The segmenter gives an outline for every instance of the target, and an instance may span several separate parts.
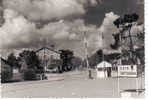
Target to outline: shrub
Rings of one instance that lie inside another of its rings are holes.
[[[30,68],[28,69],[24,72],[24,80],[36,80],[37,76],[35,70]]]
[[[2,71],[1,76],[1,82],[4,83],[10,81],[12,77],[12,72],[9,70],[4,70],[6,71]]]

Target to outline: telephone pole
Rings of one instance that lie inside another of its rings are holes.
[[[89,79],[93,79],[92,78],[91,72],[88,59],[88,46],[87,42],[88,42],[86,39],[86,32],[84,32],[84,43],[85,55],[86,59],[85,57],[86,61],[86,66],[88,71],[88,75]]]

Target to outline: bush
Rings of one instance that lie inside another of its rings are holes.
[[[37,75],[35,71],[36,70],[29,68],[31,69],[27,69],[24,73],[24,80],[36,80],[37,79]]]
[[[12,72],[9,70],[4,70],[6,71],[2,71],[1,76],[1,82],[4,83],[10,81],[12,77]]]

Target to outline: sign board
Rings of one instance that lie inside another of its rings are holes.
[[[137,77],[137,65],[118,65],[118,76],[125,77]]]

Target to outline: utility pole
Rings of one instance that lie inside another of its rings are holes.
[[[46,52],[45,48],[46,50],[47,39],[45,38],[44,42],[43,53],[44,57],[43,55],[44,67],[44,75],[45,77],[45,73],[47,69],[47,60],[46,56]]]
[[[91,80],[92,78],[91,71],[89,67],[88,54],[88,46],[86,38],[86,32],[84,32],[84,45],[85,49],[84,47],[85,51],[85,53],[86,59],[85,57],[86,61],[86,65],[88,72],[88,76]]]

